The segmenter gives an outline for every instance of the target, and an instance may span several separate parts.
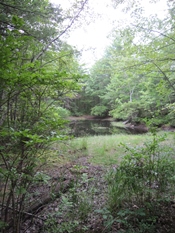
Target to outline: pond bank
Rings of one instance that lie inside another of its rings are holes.
[[[118,121],[115,119],[111,117],[100,117],[89,115],[84,115],[82,116],[70,116],[68,119],[71,121],[78,121],[89,120],[96,121],[94,120],[104,121],[115,122],[117,127],[118,127],[131,130],[135,130],[141,133],[145,133],[149,131],[149,129],[145,124],[141,123],[129,123],[126,121]],[[158,128],[163,131],[174,132],[175,132],[175,127],[173,127],[169,125],[161,125],[163,126],[159,126]]]
[[[105,118],[86,115],[79,117],[69,117],[70,123],[69,125],[71,129],[71,134],[74,136],[81,136],[94,135],[119,134],[123,133],[130,134],[143,134],[148,132],[148,128],[143,124],[136,125],[125,122],[120,121],[116,121],[114,118],[110,117]]]
[[[100,117],[89,115],[84,115],[82,116],[70,116],[68,119],[72,121],[85,120],[100,120],[104,121],[102,120],[109,121],[115,121],[115,119],[111,117],[105,117],[107,118],[101,117]]]

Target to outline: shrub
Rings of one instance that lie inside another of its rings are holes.
[[[128,231],[132,232],[152,232],[155,226],[156,221],[161,215],[161,207],[164,210],[163,206],[167,206],[175,192],[175,162],[172,156],[172,150],[161,144],[162,141],[164,141],[164,137],[160,136],[158,137],[154,132],[153,134],[152,141],[146,143],[144,147],[138,148],[130,148],[125,145],[123,145],[126,149],[128,153],[124,158],[119,167],[114,171],[110,172],[107,179],[109,184],[109,193],[108,199],[109,209],[116,218],[116,221],[124,224],[127,229],[135,229],[135,231]]]
[[[91,114],[95,116],[106,116],[107,114],[108,108],[106,106],[102,105],[100,106],[96,106],[91,109]]]

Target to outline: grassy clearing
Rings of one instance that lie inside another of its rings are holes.
[[[88,151],[90,158],[90,160],[92,163],[104,165],[110,165],[118,163],[125,154],[125,150],[123,146],[122,147],[122,143],[126,144],[129,146],[135,145],[139,146],[143,144],[145,140],[150,136],[146,135],[143,137],[144,136],[140,135],[125,135],[119,134],[121,135],[101,136],[88,138]]]
[[[75,138],[65,142],[53,145],[49,160],[52,163],[64,164],[71,161],[76,159],[76,158],[84,156],[88,156],[91,163],[103,165],[109,165],[118,164],[126,153],[124,146],[121,144],[124,144],[129,147],[142,147],[146,142],[151,140],[152,136],[150,132],[146,134],[138,135],[130,135],[122,134],[116,135],[96,136],[77,138]],[[170,147],[174,147],[174,133],[168,132],[166,135],[166,140],[163,142],[164,146]],[[159,132],[158,135],[165,135],[165,132]]]
[[[154,136],[150,133],[142,135],[122,135],[100,136],[76,138],[60,143],[55,143],[50,150],[50,163],[52,166],[73,162],[69,168],[71,174],[73,174],[75,179],[67,192],[62,195],[59,201],[59,207],[57,207],[58,203],[56,201],[56,207],[57,211],[50,214],[45,222],[46,232],[52,233],[59,232],[67,232],[74,233],[80,232],[84,233],[97,232],[111,233],[118,232],[134,232],[139,233],[156,232],[156,229],[163,229],[160,233],[167,232],[174,232],[175,226],[174,222],[175,210],[171,207],[174,199],[174,180],[175,163],[173,157],[175,148],[174,144],[175,134],[168,132],[165,140],[161,140],[165,133],[161,132]],[[82,172],[86,165],[78,164],[74,164],[77,158],[86,156],[92,164],[87,165],[88,169]],[[96,227],[94,224],[100,222],[96,231],[91,231],[92,227]],[[93,164],[97,164],[109,166],[98,170],[99,166]],[[113,169],[113,165],[117,165],[117,169]],[[127,153],[128,156],[123,157]],[[60,223],[60,216],[62,219]]]
[[[88,153],[90,157],[90,160],[92,163],[106,165],[118,164],[126,153],[126,151],[123,145],[121,144],[124,144],[129,147],[142,147],[146,142],[151,140],[152,136],[149,132],[148,134],[136,135],[117,135],[105,136],[91,137],[87,139],[88,149]],[[169,133],[167,136],[167,140],[163,143],[168,146],[173,144],[173,134]],[[162,134],[161,132],[160,135]]]

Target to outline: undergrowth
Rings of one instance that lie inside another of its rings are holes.
[[[123,135],[117,135],[97,137],[81,138],[73,139],[63,144],[55,145],[56,156],[62,155],[68,158],[75,160],[79,157],[88,155],[87,159],[96,163],[108,165],[108,172],[106,175],[106,182],[99,185],[103,185],[104,193],[103,204],[99,207],[94,203],[96,193],[101,192],[101,190],[95,191],[94,180],[95,181],[99,177],[90,178],[86,173],[82,172],[84,167],[81,165],[75,165],[70,168],[71,172],[77,176],[68,192],[64,193],[59,201],[58,208],[48,215],[42,232],[55,233],[65,232],[74,233],[101,232],[105,233],[124,232],[143,233],[170,232],[174,233],[175,225],[175,203],[174,199],[175,193],[175,161],[173,143],[173,134],[169,133],[167,138],[161,133],[157,133],[153,132],[152,134],[127,136]],[[91,228],[90,218],[95,222],[101,221],[99,230]],[[107,197],[105,188],[107,191]]]
[[[129,147],[123,143],[122,145],[125,149],[127,153],[121,162],[118,168],[109,172],[107,179],[109,188],[108,193],[108,205],[105,210],[108,214],[106,220],[110,219],[110,224],[108,224],[108,228],[115,224],[118,226],[118,230],[126,230],[123,232],[141,232],[139,233],[148,232],[174,232],[175,228],[174,219],[175,221],[175,210],[171,207],[174,200],[175,190],[175,168],[174,151],[170,148],[165,147],[167,146],[160,144],[166,139],[162,136],[159,136],[155,133],[153,133],[152,140],[147,142],[143,147]],[[161,231],[155,231],[159,228],[159,229],[165,229]]]
[[[61,199],[56,211],[47,216],[47,221],[46,219],[44,227],[42,230],[43,233],[64,233],[69,232],[67,233],[82,232],[87,232],[88,228],[85,224],[89,214],[91,213],[92,209],[93,199],[94,193],[94,189],[89,187],[89,181],[90,183],[92,178],[88,178],[88,177],[87,173],[80,173],[80,174],[76,176],[76,180],[72,181],[72,186],[69,190],[69,192],[62,194]],[[77,166],[73,168],[75,172],[76,169],[78,173],[82,167]],[[83,186],[83,191],[82,188],[82,184]]]

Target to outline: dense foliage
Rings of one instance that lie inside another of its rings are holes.
[[[139,148],[129,147],[123,144],[127,152],[122,161],[117,169],[110,172],[108,176],[109,189],[108,194],[108,210],[112,217],[111,225],[115,223],[119,223],[121,228],[124,228],[126,232],[157,232],[158,228],[162,232],[173,232],[175,227],[174,222],[174,210],[171,209],[172,196],[174,195],[174,184],[175,162],[172,151],[171,149],[161,145],[161,142],[165,140],[165,138],[153,132],[152,136],[152,140],[147,142],[144,146]],[[169,222],[167,226],[165,221]]]
[[[110,115],[117,119],[128,120],[135,122],[145,119],[154,119],[155,125],[169,124],[175,126],[174,117],[175,85],[174,70],[174,55],[173,51],[175,46],[174,40],[175,36],[174,25],[174,13],[175,6],[172,1],[167,1],[168,7],[168,12],[160,17],[156,15],[144,16],[142,7],[135,1],[126,9],[129,15],[131,12],[131,23],[113,31],[112,36],[112,44],[107,48],[103,58],[94,65],[91,70],[91,78],[87,80],[84,95],[90,99],[89,105],[90,111],[93,115]]]
[[[0,42],[0,130],[0,182],[1,191],[0,196],[1,214],[0,229],[4,232],[13,230],[13,232],[20,232],[22,219],[26,218],[25,212],[30,212],[30,203],[28,203],[29,194],[28,192],[31,186],[36,180],[38,166],[42,165],[46,158],[44,152],[50,142],[57,140],[61,140],[66,137],[63,129],[67,112],[63,107],[62,100],[64,96],[72,93],[79,89],[78,81],[82,76],[82,72],[77,60],[77,52],[70,46],[60,39],[69,29],[78,18],[85,5],[86,1],[79,2],[71,15],[62,11],[61,6],[53,6],[46,0],[33,0],[17,1],[8,0],[0,2]]]

